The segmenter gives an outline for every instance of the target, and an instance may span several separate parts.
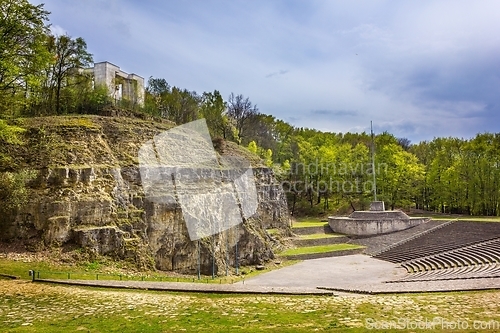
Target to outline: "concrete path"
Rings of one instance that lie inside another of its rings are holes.
[[[437,292],[468,290],[500,289],[500,278],[469,279],[416,282],[398,282],[386,283],[386,281],[395,281],[407,275],[406,270],[398,265],[363,255],[351,255],[353,256],[335,257],[303,261],[298,264],[260,275],[245,281],[245,285],[271,287],[316,288],[341,292],[347,292],[373,294],[388,293]]]
[[[323,258],[303,261],[295,265],[286,267],[256,276],[245,281],[245,285],[272,287],[286,287],[315,288],[319,286],[341,286],[348,287],[353,285],[375,284],[382,283],[388,280],[394,280],[405,276],[406,272],[403,268],[392,263],[372,258],[365,255],[358,254],[347,256]]]

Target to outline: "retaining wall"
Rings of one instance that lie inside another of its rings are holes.
[[[428,218],[417,218],[395,219],[382,218],[380,219],[356,219],[348,217],[329,217],[328,222],[331,229],[336,233],[358,236],[367,236],[383,234],[404,230],[416,226],[429,220]]]

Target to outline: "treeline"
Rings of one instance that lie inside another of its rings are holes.
[[[411,147],[411,152],[415,154],[425,167],[426,177],[419,190],[420,192],[415,201],[417,206],[425,209],[444,212],[474,215],[487,215],[496,216],[500,215],[499,209],[500,201],[500,133],[483,133],[470,140],[454,138],[437,138],[430,142],[425,141]]]
[[[0,0],[0,51],[0,115],[4,117],[14,117],[20,115],[41,115],[83,112],[109,102],[107,91],[102,87],[93,87],[91,76],[82,70],[93,63],[92,55],[88,52],[86,43],[83,38],[72,38],[66,35],[58,36],[51,34],[48,23],[48,12],[43,9],[43,5],[32,5],[26,0]]]
[[[500,191],[500,134],[478,134],[475,139],[439,138],[413,145],[407,138],[397,138],[385,132],[374,137],[366,133],[331,133],[293,126],[272,116],[261,113],[248,97],[231,93],[226,100],[218,91],[199,93],[169,85],[166,79],[150,77],[147,83],[144,106],[122,101],[120,106],[129,108],[181,124],[205,117],[212,138],[234,141],[260,156],[267,165],[274,168],[287,194],[292,214],[311,214],[359,209],[366,209],[376,193],[378,200],[384,200],[389,208],[416,208],[439,212],[478,215],[499,215]],[[91,74],[81,69],[91,65],[93,60],[83,39],[51,35],[48,24],[48,12],[43,9],[43,5],[31,5],[27,0],[0,0],[0,33],[3,37],[0,41],[0,117],[5,119],[19,116],[79,113],[94,113],[112,103],[106,87],[94,87]],[[0,141],[12,140],[14,127],[0,119]],[[375,146],[375,160],[373,165],[371,150]]]

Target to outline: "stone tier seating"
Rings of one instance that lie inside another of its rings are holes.
[[[415,238],[421,236],[426,233],[433,232],[434,229],[442,227],[449,222],[443,221],[430,221],[408,229],[388,234],[385,234],[368,237],[354,238],[350,242],[361,245],[366,246],[365,253],[372,256],[376,256],[378,254],[386,251],[391,248],[398,246]]]
[[[492,222],[490,223],[476,223],[459,221],[447,225],[434,231],[387,250],[374,256],[375,258],[395,263],[399,263],[456,249],[466,246],[500,237],[500,224]]]
[[[495,223],[454,222],[443,227],[385,251],[374,256],[379,259],[401,264],[410,274],[399,281],[424,281],[492,277],[500,277],[500,223]]]
[[[478,243],[461,248],[400,263],[411,274],[403,279],[407,281],[421,281],[430,280],[467,278],[496,277],[500,276],[500,238]]]

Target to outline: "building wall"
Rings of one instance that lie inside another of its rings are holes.
[[[93,70],[94,76],[94,85],[105,85],[109,92],[110,97],[115,101],[119,101],[124,99],[142,106],[144,105],[144,97],[145,91],[144,82],[144,78],[135,74],[129,74],[123,71],[117,66],[109,62],[100,62],[94,64]]]

